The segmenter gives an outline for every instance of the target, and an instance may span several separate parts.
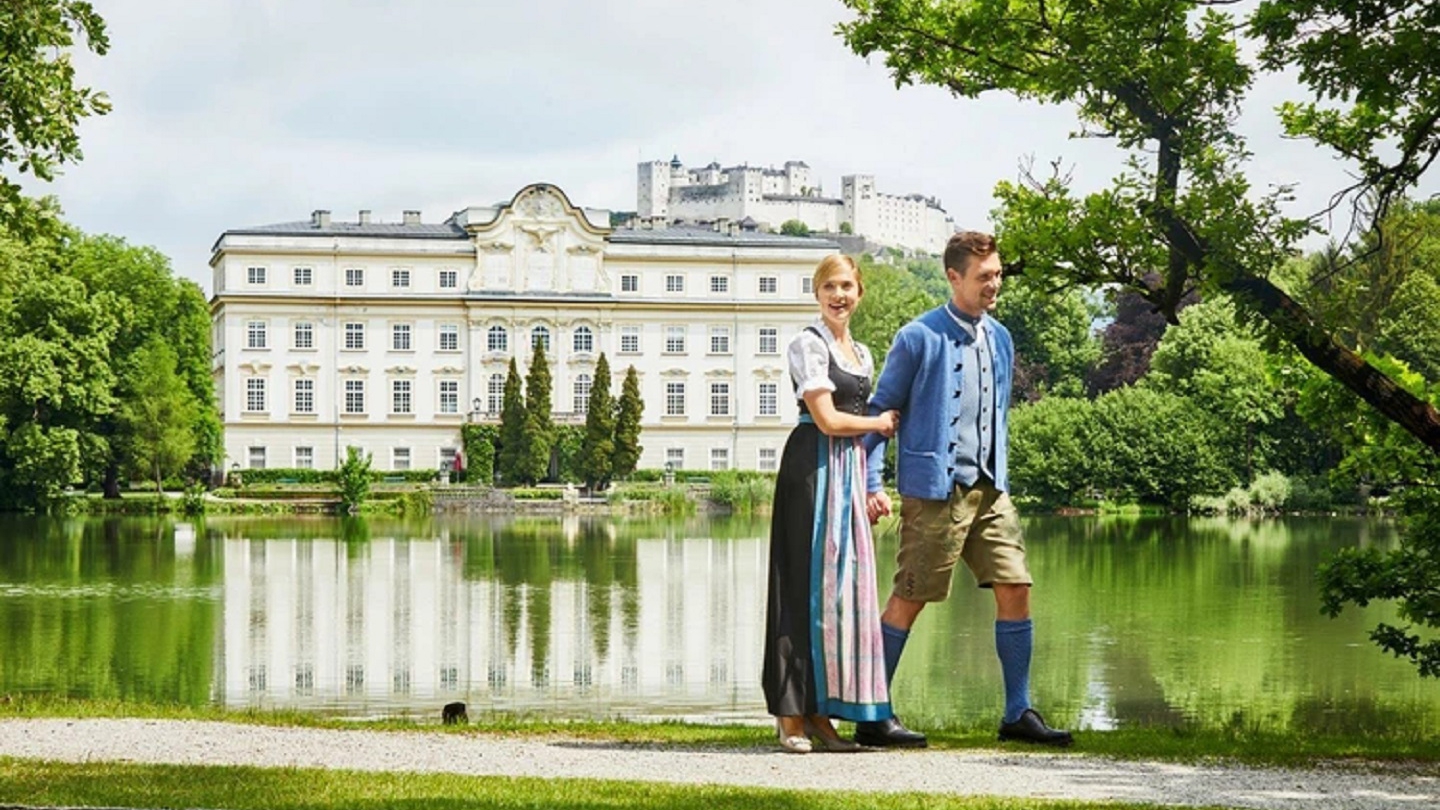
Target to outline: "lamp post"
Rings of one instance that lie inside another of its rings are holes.
[[[674,472],[675,467],[673,461],[667,461],[664,466],[664,484],[667,488],[673,486],[675,477]]]
[[[243,482],[240,470],[240,466],[238,462],[232,462],[230,470],[229,484],[237,488],[243,488]]]
[[[472,423],[478,421],[481,413],[481,408],[483,403],[482,398],[477,396],[472,399],[472,407],[469,414],[469,418]]]

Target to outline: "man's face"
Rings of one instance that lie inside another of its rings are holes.
[[[953,292],[953,301],[958,309],[967,314],[976,317],[994,308],[1003,277],[1002,263],[998,252],[994,252],[983,258],[970,257],[968,270],[963,274],[951,268],[946,268],[946,275]]]

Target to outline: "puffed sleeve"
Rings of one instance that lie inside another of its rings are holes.
[[[801,332],[792,339],[787,348],[787,359],[792,380],[796,383],[796,397],[801,399],[806,392],[814,390],[834,391],[836,387],[829,375],[829,349],[824,339],[807,329]]]

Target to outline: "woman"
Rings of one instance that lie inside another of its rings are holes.
[[[857,750],[859,746],[838,736],[829,718],[868,722],[891,717],[884,665],[872,535],[866,515],[864,453],[858,438],[873,431],[892,436],[899,418],[896,411],[866,416],[874,365],[867,348],[851,339],[849,323],[863,294],[861,275],[852,258],[837,254],[822,259],[814,274],[813,287],[820,311],[818,321],[793,338],[787,350],[790,372],[800,404],[800,421],[786,443],[777,479],[771,530],[766,637],[762,678],[768,709],[776,718],[781,748],[794,754],[812,751],[811,736],[829,751]]]

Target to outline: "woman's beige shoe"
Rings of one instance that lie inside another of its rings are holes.
[[[812,744],[809,738],[803,735],[787,735],[781,722],[777,717],[776,724],[777,734],[780,746],[786,753],[805,754],[812,753]]]
[[[827,718],[817,718],[806,717],[804,721],[804,730],[811,738],[818,739],[822,749],[828,752],[857,752],[862,750],[862,746],[852,741],[841,738],[835,730]]]

